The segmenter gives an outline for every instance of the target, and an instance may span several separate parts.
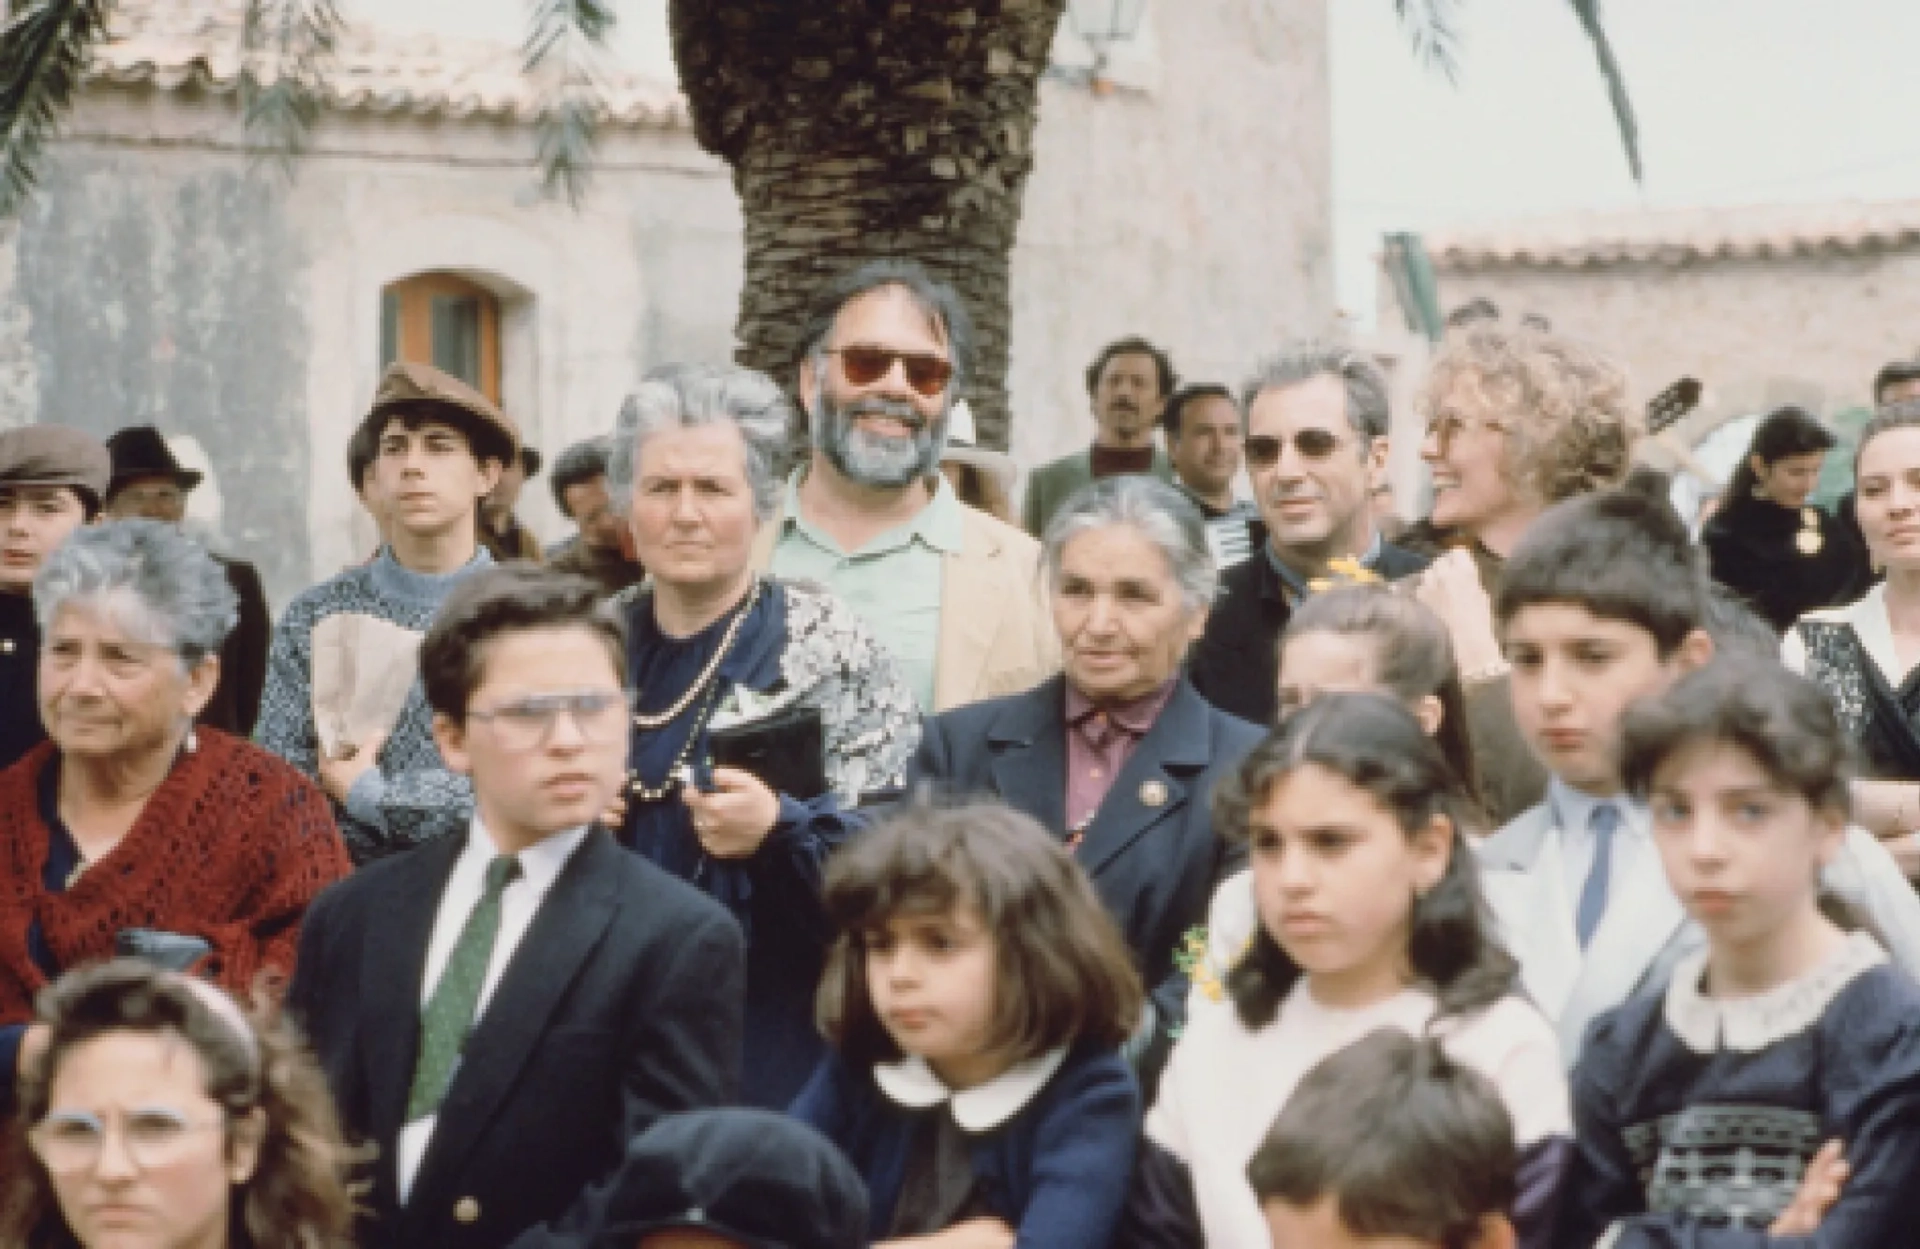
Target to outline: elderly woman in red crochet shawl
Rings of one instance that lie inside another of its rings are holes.
[[[138,929],[206,943],[191,969],[243,994],[265,973],[282,977],[291,971],[301,917],[317,892],[349,871],[348,858],[324,794],[291,766],[251,744],[192,724],[216,687],[220,646],[236,617],[235,599],[224,574],[203,548],[168,525],[132,520],[80,529],[49,557],[33,584],[42,637],[37,699],[50,739],[0,774],[0,1073],[10,1085],[37,991],[68,968],[113,956],[117,935]]]

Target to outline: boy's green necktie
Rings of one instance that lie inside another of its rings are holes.
[[[521,873],[520,863],[512,856],[498,856],[487,865],[484,890],[461,931],[441,977],[423,1011],[420,1048],[405,1115],[407,1123],[435,1114],[445,1096],[462,1048],[474,1020],[500,924],[502,891]]]

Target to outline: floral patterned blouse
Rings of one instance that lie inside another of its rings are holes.
[[[623,843],[726,905],[749,937],[743,1094],[751,1104],[785,1107],[822,1052],[812,1021],[812,998],[831,936],[818,900],[824,862],[834,848],[869,821],[857,804],[904,788],[906,764],[920,742],[920,709],[891,657],[853,610],[813,583],[763,578],[741,606],[690,638],[669,638],[658,627],[647,587],[635,587],[612,600],[628,623],[629,678],[637,693],[637,712],[652,727],[635,726],[630,744],[627,817],[618,834]],[[797,706],[820,709],[828,793],[808,800],[780,793],[777,820],[757,851],[743,858],[719,858],[706,853],[679,791],[688,778],[703,784],[710,764],[709,735],[715,730],[766,720]],[[700,682],[711,666],[712,684]]]

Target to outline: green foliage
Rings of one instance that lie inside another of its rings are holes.
[[[1458,18],[1463,0],[1393,0],[1395,11],[1412,42],[1415,53],[1424,62],[1454,83],[1458,77]],[[1637,123],[1622,70],[1601,19],[1599,0],[1566,0],[1593,45],[1601,76],[1606,86],[1632,176],[1637,183],[1643,180]]]
[[[616,18],[610,0],[533,0],[533,21],[524,49],[526,73],[543,87],[537,159],[548,194],[563,191],[576,209],[582,201],[590,175],[604,93],[598,62]]]
[[[0,219],[15,217],[32,191],[41,154],[79,88],[91,49],[103,37],[111,0],[24,0],[13,6],[13,15],[0,36]]]
[[[243,29],[243,52],[247,67],[243,82],[244,122],[256,148],[276,160],[289,176],[320,113],[320,97],[343,24],[334,0],[250,0]]]

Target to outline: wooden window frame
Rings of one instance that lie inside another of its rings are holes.
[[[501,311],[499,298],[485,287],[452,273],[427,272],[390,284],[381,291],[383,340],[385,336],[387,299],[397,303],[397,360],[433,364],[432,309],[435,297],[475,298],[479,309],[477,389],[496,405],[501,404]],[[381,354],[386,355],[387,344],[383,341]],[[382,359],[383,368],[393,360]]]

